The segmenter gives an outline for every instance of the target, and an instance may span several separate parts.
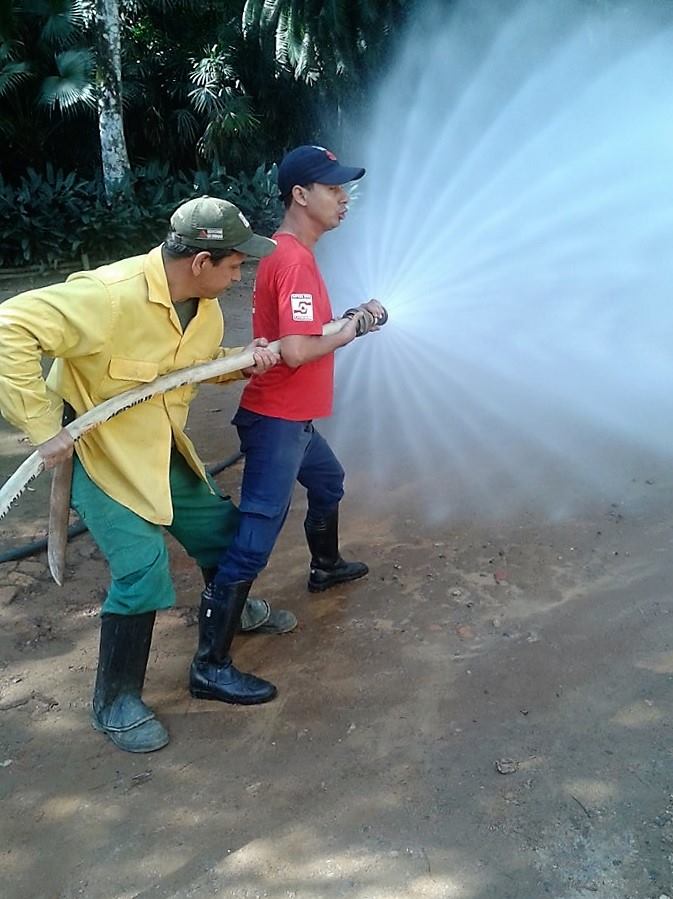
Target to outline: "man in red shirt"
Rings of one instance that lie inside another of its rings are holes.
[[[204,594],[204,602],[240,608],[254,580],[266,565],[286,517],[296,481],[307,489],[308,508],[304,526],[311,557],[308,590],[318,592],[369,573],[363,562],[346,562],[340,555],[338,541],[338,507],[343,495],[344,471],[326,441],[313,426],[312,419],[330,416],[333,403],[334,351],[367,330],[366,309],[376,320],[385,317],[385,309],[372,299],[337,334],[322,336],[323,325],[334,319],[329,297],[312,251],[322,234],[337,227],[346,215],[349,197],[342,184],[362,178],[366,170],[342,166],[331,151],[315,146],[302,146],[289,153],[279,166],[278,185],[287,211],[276,235],[277,250],[259,265],[253,301],[253,333],[281,342],[281,364],[247,384],[233,422],[237,427],[245,460],[237,534],[219,562],[217,574]],[[238,682],[233,665],[228,686],[212,678],[196,656],[192,665],[190,688],[194,697],[229,702],[249,702],[245,681]]]

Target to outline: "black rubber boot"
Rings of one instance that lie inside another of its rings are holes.
[[[238,629],[242,611],[252,582],[237,582],[218,588],[213,582],[203,591],[199,618],[199,645],[190,670],[190,692],[194,698],[220,701],[230,703],[247,705],[264,703],[274,698],[278,692],[274,685],[253,675],[240,672],[233,665],[229,653],[233,638]]]
[[[212,567],[202,567],[201,571],[204,582],[204,586],[208,587],[215,577],[217,570],[217,565]]]
[[[166,745],[169,740],[167,731],[141,699],[155,618],[155,611],[137,615],[104,614],[101,618],[100,649],[96,681],[93,700],[92,723],[96,729],[103,732],[123,751],[143,753],[155,751]]]
[[[313,592],[321,592],[339,584],[361,578],[368,573],[368,566],[361,562],[346,562],[339,553],[338,540],[338,506],[331,513],[319,517],[309,511],[304,522],[306,537],[311,554],[310,576],[308,582],[308,591]]]

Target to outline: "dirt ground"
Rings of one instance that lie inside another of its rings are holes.
[[[187,556],[170,543],[180,605],[157,620],[145,695],[170,730],[171,744],[147,757],[122,754],[88,724],[88,707],[97,658],[97,611],[106,587],[106,566],[87,534],[70,544],[66,586],[51,583],[44,555],[0,565],[0,895],[5,899],[155,899],[226,897],[234,899],[543,899],[656,899],[673,895],[673,791],[671,558],[673,475],[645,458],[613,500],[582,519],[558,523],[530,520],[426,526],[413,503],[413,482],[399,514],[376,515],[365,496],[349,495],[343,505],[344,554],[369,561],[369,578],[319,597],[306,593],[307,557],[302,537],[303,499],[299,495],[271,562],[255,592],[297,612],[301,627],[290,636],[241,636],[234,646],[236,663],[277,683],[280,696],[265,707],[241,708],[190,700],[186,671],[195,647],[200,578]],[[237,388],[204,387],[192,410],[191,433],[206,462],[218,462],[236,448],[235,435],[227,423],[238,396]],[[0,523],[2,548],[23,543],[45,532],[48,478],[43,475]],[[243,288],[224,299],[229,344],[246,341],[249,313]],[[4,480],[29,451],[15,431],[0,430],[0,477]],[[217,479],[235,496],[241,467],[233,467]]]

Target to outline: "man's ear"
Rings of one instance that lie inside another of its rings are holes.
[[[294,200],[297,204],[305,207],[307,205],[306,192],[306,188],[298,185],[295,185],[292,190],[292,195]]]
[[[209,262],[212,266],[212,260],[210,252],[204,250],[197,253],[191,259],[191,266],[193,275],[197,277],[200,275],[205,265]]]

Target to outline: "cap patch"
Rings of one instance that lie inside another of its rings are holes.
[[[290,298],[292,311],[292,317],[294,321],[314,321],[313,310],[313,298],[311,294],[303,294],[291,294]]]
[[[210,239],[223,240],[223,228],[206,228],[204,229],[200,229],[198,234],[199,238],[204,239]]]
[[[314,149],[319,150],[325,154],[330,161],[337,162],[337,158],[333,152],[324,147],[317,145],[312,145]]]
[[[238,217],[243,224],[246,228],[250,228],[250,225],[248,221],[242,212],[239,209],[238,216]]]

